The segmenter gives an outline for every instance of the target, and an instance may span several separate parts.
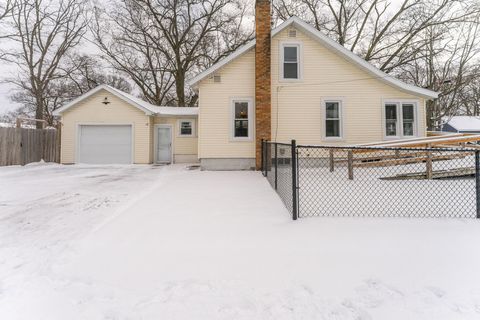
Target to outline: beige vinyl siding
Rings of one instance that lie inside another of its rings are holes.
[[[254,81],[255,77],[254,62],[254,50],[251,50],[220,69],[221,83],[214,83],[212,79],[206,79],[202,81],[199,87],[199,124],[198,128],[199,140],[199,158],[255,158],[255,143],[253,137],[251,141],[232,141],[231,136],[231,131],[233,123],[231,116],[231,98],[249,98],[254,100]]]
[[[143,164],[150,163],[151,155],[150,151],[151,145],[151,130],[150,117],[140,110],[111,94],[107,90],[102,90],[81,101],[76,105],[64,112],[62,116],[61,163],[75,163],[76,151],[78,125],[83,124],[131,124],[134,132],[133,145],[134,163]],[[107,97],[111,104],[105,105],[101,102]]]
[[[154,124],[167,124],[172,125],[172,138],[173,152],[174,158],[180,156],[197,156],[198,152],[198,142],[197,133],[195,132],[194,136],[190,137],[184,136],[179,136],[179,125],[178,120],[193,120],[195,128],[197,127],[197,119],[194,117],[183,116],[179,117],[171,116],[169,117],[163,116],[161,117],[153,117]]]
[[[299,144],[357,144],[384,140],[383,99],[413,99],[418,101],[417,120],[418,136],[426,136],[425,113],[425,101],[386,84],[352,63],[345,60],[298,30],[296,39],[288,37],[288,27],[272,39],[272,139],[285,142],[295,138]],[[230,142],[231,97],[254,97],[254,48],[225,66],[216,73],[221,76],[221,83],[214,83],[212,79],[205,79],[199,83],[199,158],[254,158],[254,142]],[[293,42],[301,44],[301,66],[302,80],[293,82],[279,82],[280,65],[279,60],[279,50],[282,42]],[[334,141],[323,139],[324,121],[322,99],[341,98],[343,102],[343,139]]]
[[[425,111],[424,100],[390,86],[375,78],[370,74],[332,52],[298,30],[296,38],[289,38],[287,28],[273,38],[272,43],[272,138],[278,141],[288,141],[294,138],[298,143],[309,144],[357,144],[384,140],[383,108],[383,100],[408,99],[418,100],[417,120],[419,136],[425,136]],[[291,42],[301,44],[301,69],[302,79],[297,82],[285,82],[279,81],[280,68],[279,55],[281,44]],[[331,98],[343,99],[343,139],[334,141],[324,140],[324,118],[322,100]],[[278,127],[276,123],[278,118]]]

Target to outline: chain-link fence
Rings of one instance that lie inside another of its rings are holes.
[[[401,217],[439,217],[472,218],[480,217],[480,181],[479,150],[466,148],[404,148],[312,146],[296,145],[294,141],[290,144],[264,142],[263,173],[275,189],[293,217],[328,216]]]
[[[292,183],[293,175],[297,170],[292,170],[292,166],[295,159],[292,155],[292,150],[295,150],[292,145],[280,143],[263,142],[263,156],[262,160],[263,174],[268,180],[270,184],[277,192],[287,208],[292,215],[297,210],[294,206],[295,201],[292,196],[295,185]]]

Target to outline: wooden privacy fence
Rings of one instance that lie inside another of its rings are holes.
[[[0,128],[0,166],[17,165],[24,165],[33,162],[37,162],[41,160],[48,162],[60,162],[60,131],[56,129],[39,129],[17,128]]]

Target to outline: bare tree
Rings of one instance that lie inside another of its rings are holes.
[[[174,86],[174,78],[168,71],[167,66],[169,62],[161,52],[155,49],[154,39],[160,38],[159,34],[154,34],[157,30],[151,27],[151,22],[145,14],[141,12],[141,8],[132,1],[120,1],[110,8],[102,9],[97,7],[95,11],[95,19],[92,25],[92,31],[97,45],[105,55],[105,59],[112,65],[114,69],[128,76],[136,85],[143,99],[155,105],[169,105],[175,102]]]
[[[424,32],[424,38],[423,52],[418,53],[419,58],[414,57],[411,62],[401,66],[398,75],[404,80],[415,83],[416,85],[440,92],[438,100],[427,102],[427,125],[430,130],[438,129],[442,122],[454,115],[466,112],[465,108],[469,109],[466,98],[472,94],[468,93],[479,83],[474,80],[478,77],[478,57],[480,53],[480,21],[478,16],[476,20],[454,24],[454,28],[446,32],[442,31],[443,36],[442,41],[439,41],[436,34],[441,26],[433,26]]]
[[[0,43],[11,36],[11,32],[8,27],[9,27],[6,20],[10,18],[15,4],[14,0],[4,0],[4,2],[0,3]],[[0,48],[0,60],[2,60],[5,55],[3,48]]]
[[[61,66],[58,67],[63,76],[62,77],[51,81],[43,95],[44,118],[49,124],[53,124],[54,120],[53,112],[69,101],[102,84],[106,84],[128,93],[132,89],[130,83],[124,78],[114,72],[107,72],[105,68],[98,59],[90,55],[81,55],[74,53],[66,55]],[[16,114],[22,115],[35,113],[37,104],[35,97],[31,95],[27,89],[21,89],[14,93],[10,98],[15,102],[20,104],[20,108],[10,113],[10,117]]]
[[[245,16],[246,7],[241,1],[215,0],[122,0],[112,18],[117,28],[108,44],[100,33],[107,28],[101,28],[99,24],[95,31],[98,43],[116,68],[129,74],[141,89],[144,96],[152,103],[160,104],[166,101],[181,106],[194,106],[198,97],[185,87],[186,79],[200,69],[210,65],[232,52],[252,38],[253,30],[245,31],[242,22]]]
[[[19,71],[19,77],[8,80],[14,84],[25,94],[31,97],[35,105],[35,119],[43,119],[46,107],[45,102],[52,82],[65,76],[64,72],[59,67],[67,53],[78,45],[87,31],[88,20],[84,16],[87,4],[86,0],[21,0],[15,7],[12,17],[12,26],[15,32],[14,39],[19,49],[8,54],[8,60],[16,65]]]
[[[0,22],[4,22],[11,14],[14,6],[15,5],[14,0],[4,0],[0,5]],[[0,25],[0,39],[6,37],[8,34],[4,25]]]
[[[460,101],[461,105],[460,108],[460,112],[466,115],[480,117],[480,62],[477,62],[477,64],[472,70],[469,76],[470,78],[466,85],[464,90],[460,93]]]
[[[480,10],[480,3],[475,0],[403,0],[397,8],[388,0],[278,0],[273,4],[278,19],[283,20],[293,15],[298,15],[310,22],[318,29],[326,33],[348,49],[356,53],[377,66],[385,72],[392,72],[398,67],[417,59],[421,58],[420,54],[424,52],[426,43],[423,39],[423,32],[432,27],[444,27],[445,31],[456,23],[466,21],[477,15]],[[441,40],[442,34],[437,32],[436,36]]]

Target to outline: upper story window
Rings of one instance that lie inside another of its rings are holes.
[[[252,103],[252,99],[232,99],[232,140],[250,140],[252,137],[252,120],[253,116]]]
[[[285,44],[287,43],[281,45],[281,79],[286,80],[298,80],[301,78],[300,65],[301,67],[300,58],[300,44]]]
[[[185,120],[181,119],[182,120],[178,120],[179,136],[187,137],[194,136],[194,129],[195,131],[194,124],[194,120],[188,119],[189,120]]]
[[[384,119],[385,137],[397,138],[406,137],[412,137],[417,135],[417,121],[416,117],[417,103],[415,102],[411,102],[393,101],[384,103]]]

